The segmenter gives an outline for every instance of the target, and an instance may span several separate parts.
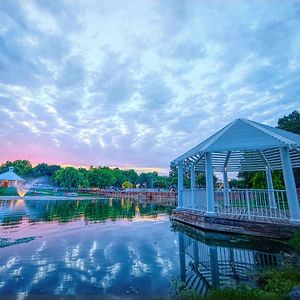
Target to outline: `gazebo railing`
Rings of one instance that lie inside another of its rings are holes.
[[[289,219],[290,217],[288,206],[287,198],[285,190],[274,190],[252,189],[231,189],[229,190],[214,190],[215,208],[215,212],[219,214],[239,216],[243,216],[249,219],[265,218],[284,219]],[[182,190],[183,208],[191,209],[205,212],[207,211],[206,190],[204,189],[198,189],[194,190]]]
[[[183,202],[183,208],[194,209],[194,210],[205,211],[207,210],[206,191],[206,189],[196,189],[193,191],[188,189],[184,189],[182,192]],[[194,199],[195,201],[192,200]]]

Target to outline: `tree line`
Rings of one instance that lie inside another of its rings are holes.
[[[33,167],[29,160],[16,160],[12,162],[8,161],[0,166],[0,173],[7,171],[9,166],[13,166],[16,173],[27,180],[32,181],[37,178],[43,177],[47,177],[49,182],[54,185],[68,189],[89,188],[108,188],[112,187],[117,188],[131,188],[135,187],[144,188],[163,188],[168,189],[177,187],[177,171],[175,168],[171,168],[168,176],[161,176],[156,172],[145,172],[138,174],[134,169],[124,170],[117,168],[110,168],[106,166],[102,167],[96,167],[92,166],[88,168],[62,167],[58,165],[49,165],[43,162]],[[199,187],[205,187],[205,173],[199,173],[196,177],[196,185]],[[184,187],[190,187],[190,181],[187,174],[184,179]],[[217,177],[214,175],[214,182],[217,183]]]
[[[110,168],[106,166],[102,167],[103,166],[96,167],[92,166],[88,168],[62,167],[58,165],[49,165],[43,162],[33,167],[29,160],[16,160],[12,162],[8,161],[0,165],[0,173],[7,171],[9,166],[13,166],[16,173],[20,176],[30,181],[40,177],[48,177],[51,183],[67,189],[88,188],[107,188],[111,187],[122,188],[142,187],[147,188],[168,188],[175,184],[177,179],[172,176],[161,176],[156,172],[146,172],[139,174],[133,169],[128,170],[124,170],[117,168]]]

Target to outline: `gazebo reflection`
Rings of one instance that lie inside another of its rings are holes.
[[[186,283],[187,287],[196,291],[204,297],[211,288],[234,287],[241,285],[245,285],[255,287],[254,277],[259,273],[271,267],[280,267],[283,262],[283,253],[274,247],[262,249],[256,248],[250,240],[245,243],[238,244],[229,240],[218,244],[213,239],[213,233],[209,241],[200,236],[196,237],[185,233],[181,228],[178,232],[180,263],[180,280]],[[215,236],[220,239],[220,234]]]

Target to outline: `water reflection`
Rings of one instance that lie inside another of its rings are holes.
[[[175,223],[175,227],[178,232],[180,269],[180,277],[181,281],[185,282],[187,287],[195,290],[204,297],[211,288],[230,287],[236,287],[242,285],[247,285],[252,287],[256,287],[255,278],[259,273],[271,267],[280,267],[284,265],[284,255],[283,250],[288,251],[287,245],[268,240],[226,235],[214,233],[208,233]]]
[[[146,296],[152,298],[167,297],[173,294],[172,281],[180,279],[186,282],[187,286],[204,295],[213,287],[228,285],[234,286],[245,283],[255,285],[254,275],[271,265],[280,266],[283,262],[283,255],[277,244],[263,243],[256,244],[255,240],[220,235],[213,233],[208,234],[180,224],[171,224],[168,215],[172,208],[159,202],[149,203],[133,201],[129,199],[92,199],[90,200],[14,200],[0,201],[0,295],[19,294],[20,299],[27,294],[42,295],[91,295]],[[284,250],[280,243],[279,247]]]
[[[146,295],[150,297],[165,297],[169,295],[172,277],[178,274],[178,257],[176,233],[170,230],[170,225],[168,215],[170,208],[157,203],[140,203],[126,199],[99,199],[84,201],[69,200],[65,201],[7,201],[1,202],[1,221],[0,234],[2,246],[0,250],[0,295],[19,294],[21,298],[27,294],[68,295],[80,294],[89,295]]]
[[[160,214],[169,213],[172,208],[163,204],[163,202],[147,203],[134,201],[131,199],[115,199],[111,198],[110,199],[72,200],[42,200],[25,200],[21,199],[0,201],[0,225],[12,225],[21,224],[24,218],[28,218],[29,222],[46,221],[52,221],[56,220],[60,222],[67,222],[82,219],[86,221],[101,221],[123,219],[132,220],[132,219],[157,217]]]

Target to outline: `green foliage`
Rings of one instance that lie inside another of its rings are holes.
[[[133,184],[129,181],[126,181],[122,183],[122,188],[129,189],[133,188]]]
[[[218,290],[214,290],[204,299],[211,300],[238,300],[236,299],[251,300],[255,299],[258,300],[280,300],[284,299],[283,297],[275,294],[276,293],[264,291],[263,290],[246,288],[245,289],[239,288],[235,289],[231,288],[224,288],[226,289]]]
[[[204,172],[202,172],[198,174],[196,178],[196,185],[200,187],[206,187],[206,176]],[[213,177],[214,186],[216,186],[217,180],[217,178],[214,174]]]
[[[274,170],[272,173],[273,183],[274,189],[280,190],[285,189],[284,183],[283,174],[282,170]]]
[[[300,256],[300,232],[299,231],[289,240],[289,244]]]
[[[159,176],[157,172],[142,173],[139,175],[133,169],[129,170],[121,170],[117,168],[112,169],[108,167],[90,167],[89,169],[81,168],[78,169],[74,168],[69,169],[67,168],[62,168],[57,165],[49,165],[45,163],[40,163],[33,168],[29,161],[23,160],[17,160],[13,162],[8,161],[0,166],[0,173],[8,171],[8,167],[13,166],[15,167],[15,172],[19,175],[32,181],[32,178],[45,177],[52,179],[53,183],[61,187],[71,189],[80,187],[85,188],[93,187],[102,188],[108,188],[112,186],[119,188],[121,188],[124,181],[130,181],[134,186],[140,183],[140,187],[168,188],[172,185],[177,187],[177,177]],[[189,179],[185,177],[185,184],[189,185]],[[4,193],[12,194],[8,190]]]
[[[288,294],[292,289],[294,287],[300,284],[300,271],[295,268],[291,267],[280,270],[274,269],[267,271],[261,275],[258,281],[260,284],[263,290],[274,293],[280,296],[284,296]]]
[[[88,177],[89,171],[87,169],[83,168],[79,168],[78,171],[80,174],[81,175],[80,186],[84,188],[88,188],[89,186],[89,181]]]
[[[18,194],[17,189],[14,187],[0,187],[0,196],[17,196]]]
[[[68,189],[77,189],[81,183],[82,177],[81,173],[76,169],[72,167],[65,167],[67,168],[63,168],[57,171],[53,174],[53,181],[60,186],[61,186]]]
[[[94,187],[107,188],[114,185],[116,179],[113,174],[113,171],[107,167],[102,167],[104,168],[99,167],[97,168],[93,168],[89,170],[88,177],[90,187]]]
[[[239,188],[244,189],[242,188],[247,188],[246,183],[244,180],[240,179],[232,179],[230,180],[229,181],[229,187],[232,188]]]
[[[240,299],[247,300],[251,300],[255,299],[260,300],[281,300],[286,298],[285,296],[276,294],[275,292],[262,290],[260,289],[255,289],[247,287],[232,288],[214,289],[208,292],[208,294],[204,297],[200,296],[196,291],[189,289],[185,287],[185,283],[180,281],[174,280],[172,283],[172,287],[174,291],[175,295],[175,299],[184,300],[192,299],[197,300],[235,300]]]
[[[157,188],[168,188],[169,184],[168,177],[166,176],[157,176],[155,181],[154,182],[154,187]]]
[[[259,171],[257,172],[253,172],[251,178],[250,177],[250,182],[251,186],[255,189],[266,189],[267,187],[267,181],[265,172]]]
[[[300,113],[296,110],[294,111],[288,115],[283,117],[278,120],[278,128],[292,132],[299,134],[300,134]]]
[[[138,181],[139,177],[136,171],[132,169],[128,170],[124,170],[123,172],[123,176],[126,178],[124,179],[133,183],[135,185],[139,183]]]
[[[30,176],[33,177],[47,176],[52,177],[55,172],[61,168],[59,165],[49,165],[45,163],[41,163],[32,168],[32,169],[30,173]]]
[[[202,297],[198,295],[199,294],[195,291],[191,289],[186,288],[186,286],[185,282],[175,279],[173,279],[172,282],[172,288],[174,292],[175,296],[175,299],[182,300],[188,299],[192,299],[196,300],[198,299],[202,299]]]
[[[31,163],[27,160],[17,160],[13,162],[9,161],[8,161],[0,166],[0,173],[2,173],[8,171],[8,168],[12,166],[14,167],[14,171],[20,176],[22,177],[26,177],[29,176],[32,169]]]
[[[255,172],[240,172],[238,175],[238,180],[239,182],[231,180],[229,183],[231,187],[233,186],[237,188],[241,188],[262,189],[266,189],[267,187],[266,175],[265,172],[261,171],[257,171]],[[273,183],[274,189],[284,189],[284,184],[283,175],[281,170],[274,170],[272,173]]]
[[[139,177],[139,183],[141,187],[149,188],[153,188],[154,186],[154,182],[159,181],[158,178],[158,174],[157,172],[153,172],[151,173],[141,173]]]

